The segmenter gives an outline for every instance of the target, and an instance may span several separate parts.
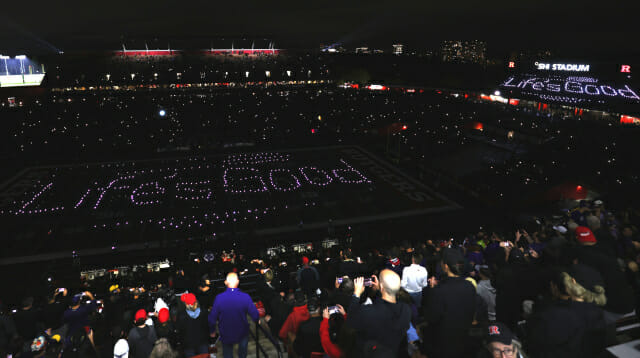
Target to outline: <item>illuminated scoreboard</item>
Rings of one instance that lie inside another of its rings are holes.
[[[632,70],[634,66],[630,64],[596,63],[557,61],[538,61],[518,63],[514,61],[509,61],[506,66],[508,74],[507,78],[499,85],[500,90],[511,97],[522,98],[529,98],[545,102],[555,102],[573,105],[595,105],[602,107],[625,105],[640,105],[640,84],[632,79]]]
[[[39,65],[23,55],[16,56],[12,59],[10,56],[0,55],[0,87],[12,87],[39,86],[42,82],[45,76],[44,65]]]
[[[0,75],[0,88],[11,87],[37,86],[41,85],[45,75],[43,74],[35,74],[31,75]]]

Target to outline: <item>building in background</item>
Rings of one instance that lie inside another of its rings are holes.
[[[398,55],[404,54],[403,53],[403,49],[404,45],[402,44],[393,44],[393,54]]]
[[[486,42],[475,40],[464,41],[460,40],[449,40],[443,42],[441,50],[442,60],[446,62],[471,63],[486,64]]]
[[[549,60],[553,58],[554,54],[548,49],[543,49],[533,50],[523,49],[521,50],[514,50],[509,53],[508,61],[519,62],[529,62],[543,60]]]

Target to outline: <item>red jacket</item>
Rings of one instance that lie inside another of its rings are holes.
[[[289,315],[280,330],[279,336],[283,341],[287,342],[289,332],[296,334],[301,323],[309,319],[310,316],[306,303],[304,306],[298,306],[294,307],[292,312]]]
[[[320,333],[321,343],[324,350],[327,355],[331,358],[339,358],[343,356],[343,354],[339,347],[330,340],[329,327],[329,321],[325,318],[322,322],[320,328]]]

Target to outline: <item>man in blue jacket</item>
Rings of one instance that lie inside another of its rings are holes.
[[[217,323],[221,341],[223,344],[223,358],[233,358],[233,346],[238,343],[238,356],[241,358],[247,358],[247,353],[249,328],[247,320],[247,314],[250,315],[253,321],[257,322],[259,318],[259,314],[249,295],[243,292],[238,289],[239,279],[236,273],[229,273],[226,278],[225,283],[227,290],[216,297],[211,311],[208,317],[210,332],[214,337]]]

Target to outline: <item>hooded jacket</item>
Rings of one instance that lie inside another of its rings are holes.
[[[302,306],[297,306],[293,308],[293,310],[289,315],[281,328],[279,332],[279,336],[283,341],[287,341],[289,332],[297,333],[299,327],[302,322],[307,321],[310,317],[307,306],[306,304]]]

